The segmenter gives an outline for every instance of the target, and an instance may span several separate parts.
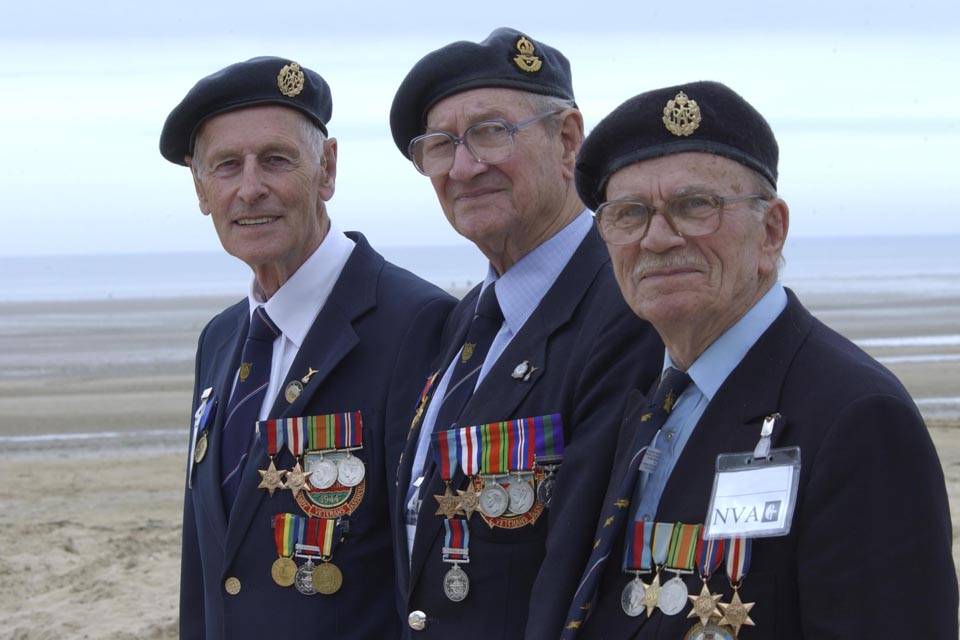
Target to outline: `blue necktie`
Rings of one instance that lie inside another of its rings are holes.
[[[241,364],[235,387],[229,403],[220,452],[222,498],[227,514],[232,510],[249,447],[252,441],[254,426],[258,419],[270,378],[273,342],[281,333],[271,320],[262,306],[256,308],[252,315],[248,334],[242,351]]]
[[[636,489],[642,452],[647,446],[639,446],[632,457],[613,501],[603,513],[597,539],[567,615],[561,640],[572,640],[587,617],[596,600],[600,580],[606,563],[611,553],[613,544],[626,519],[629,503]],[[646,429],[656,430],[664,425],[678,398],[691,381],[689,375],[671,367],[666,370],[655,392],[654,397],[641,417],[642,422],[652,421]]]
[[[434,431],[445,430],[453,427],[473,393],[480,371],[495,337],[501,328],[504,318],[495,294],[495,283],[491,283],[482,293],[460,354],[457,360],[434,424]]]

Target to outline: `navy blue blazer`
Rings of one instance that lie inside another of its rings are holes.
[[[815,319],[788,290],[789,303],[720,388],[693,431],[666,486],[655,519],[660,522],[704,523],[712,488],[716,456],[721,453],[754,451],[764,417],[778,411],[786,422],[773,433],[773,447],[800,446],[802,463],[792,529],[787,536],[753,540],[751,568],[740,589],[741,601],[756,603],[749,614],[756,626],[742,626],[739,640],[852,638],[958,638],[958,590],[952,554],[951,522],[942,468],[922,418],[906,390],[890,372],[856,346]],[[627,617],[620,608],[621,590],[633,576],[622,573],[623,537],[622,531],[601,583],[599,601],[577,637],[593,640],[681,639],[697,620],[687,618],[690,604],[679,614]],[[639,420],[646,398],[636,391],[628,409],[610,487],[616,492],[628,456],[654,436]],[[723,593],[722,602],[729,602],[732,593],[722,565],[709,583],[712,593]],[[699,594],[702,584],[697,576],[685,577],[690,594]]]
[[[219,446],[225,411],[249,322],[249,305],[245,299],[216,316],[202,332],[197,353],[194,411],[204,388],[212,387],[217,404],[211,422],[208,454],[193,470],[193,483],[185,495],[181,581],[180,638],[234,639],[278,637],[381,640],[400,636],[395,608],[394,573],[388,504],[392,504],[396,465],[413,411],[413,402],[438,346],[443,324],[455,300],[434,286],[385,261],[360,234],[349,233],[357,244],[291,366],[289,379],[298,379],[311,368],[317,370],[292,405],[279,393],[269,416],[290,417],[361,411],[363,426],[363,449],[354,453],[366,463],[365,494],[349,521],[349,530],[332,558],[343,574],[343,586],[336,594],[303,596],[293,587],[281,588],[271,579],[271,565],[278,558],[271,523],[277,513],[304,515],[289,490],[279,490],[271,497],[266,490],[257,488],[269,460],[264,446],[257,441],[249,454],[230,521],[226,520],[220,494]],[[285,447],[276,460],[277,469],[292,469],[294,458]],[[228,577],[239,579],[240,593],[229,596],[224,587]]]
[[[437,473],[425,493],[409,565],[404,524],[404,504],[394,511],[400,603],[403,616],[418,609],[429,618],[423,631],[406,630],[412,638],[474,639],[557,638],[582,565],[586,562],[610,469],[627,389],[647,385],[660,373],[664,347],[650,325],[638,319],[625,304],[615,281],[606,248],[593,227],[533,314],[503,352],[468,402],[457,425],[463,426],[560,413],[567,445],[550,508],[533,524],[509,530],[489,527],[476,511],[470,519],[469,564],[462,566],[470,578],[470,594],[461,602],[452,602],[445,597],[441,580],[451,565],[443,563],[444,517],[435,515],[437,504],[432,496],[443,493],[443,483]],[[443,339],[444,351],[437,365],[442,374],[462,346],[479,294],[479,286],[469,293],[451,315]],[[398,481],[401,493],[408,488],[420,425],[413,427],[399,468]],[[528,380],[512,378],[511,371],[524,360],[536,368]],[[467,486],[461,469],[451,482],[453,490]]]

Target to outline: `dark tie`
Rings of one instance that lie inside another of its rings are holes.
[[[226,513],[230,513],[235,499],[254,429],[254,425],[258,419],[270,378],[273,342],[281,333],[271,320],[262,306],[256,308],[252,315],[248,334],[244,344],[237,381],[229,403],[220,452],[222,495]]]
[[[629,503],[636,489],[642,452],[646,449],[646,443],[638,443],[612,502],[604,511],[596,542],[567,615],[561,640],[570,640],[574,638],[596,600],[599,583],[606,563],[611,553],[614,542],[630,510]],[[671,412],[677,399],[690,382],[689,375],[671,367],[665,371],[652,400],[641,417],[641,421],[651,423],[644,430],[657,430],[663,426]]]
[[[449,429],[453,427],[473,393],[479,373],[492,343],[502,325],[504,317],[497,300],[495,292],[495,283],[491,283],[482,293],[460,354],[457,360],[434,424],[434,431]]]

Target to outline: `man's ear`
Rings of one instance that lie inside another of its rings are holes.
[[[769,206],[764,214],[763,221],[764,239],[763,237],[761,271],[764,274],[776,271],[789,229],[789,209],[785,201],[777,197]]]
[[[560,136],[563,152],[562,161],[564,177],[573,181],[576,156],[584,139],[584,128],[582,115],[578,109],[568,109],[558,115],[561,119]]]
[[[198,200],[199,209],[203,215],[210,215],[210,209],[208,201],[206,197],[203,185],[198,175],[198,171],[195,165],[194,165],[192,156],[186,156],[185,160],[191,172]]]
[[[324,143],[323,147],[322,170],[320,193],[322,199],[325,201],[331,200],[334,194],[337,168],[337,158],[338,146],[336,138],[329,138]]]

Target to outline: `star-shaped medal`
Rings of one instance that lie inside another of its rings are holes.
[[[455,515],[462,514],[461,501],[459,497],[452,494],[449,484],[448,484],[443,495],[434,495],[440,505],[435,515],[444,515],[449,519],[453,519]]]
[[[305,488],[307,478],[311,475],[312,471],[304,472],[298,460],[295,467],[287,473],[286,488],[290,489],[295,497]]]
[[[646,607],[646,614],[648,618],[651,616],[656,609],[659,599],[661,588],[658,571],[653,577],[649,585],[644,585],[645,587],[644,596],[641,604]]]
[[[277,489],[283,489],[287,487],[283,481],[283,475],[289,473],[285,470],[281,471],[276,469],[273,458],[271,456],[269,467],[265,470],[257,470],[262,479],[258,487],[267,489],[271,497]]]
[[[466,491],[458,489],[457,490],[460,508],[465,512],[467,519],[471,518],[473,512],[479,507],[479,495],[476,491],[472,482],[469,482]]]
[[[730,603],[719,603],[719,606],[723,613],[723,616],[718,623],[720,625],[727,625],[733,628],[734,637],[738,635],[741,626],[745,625],[752,626],[756,624],[749,618],[749,612],[753,607],[755,603],[743,603],[740,599],[738,591],[735,589]]]
[[[704,581],[700,594],[698,596],[690,595],[688,597],[693,604],[693,608],[689,613],[687,618],[691,618],[695,617],[699,618],[702,624],[706,626],[712,616],[719,617],[723,615],[716,605],[723,595],[719,594],[712,594]]]

